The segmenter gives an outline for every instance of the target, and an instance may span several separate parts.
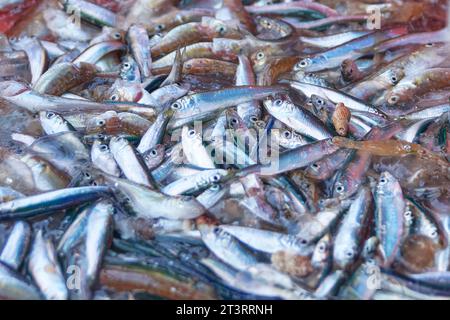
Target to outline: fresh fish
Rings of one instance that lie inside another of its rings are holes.
[[[69,188],[57,190],[4,202],[0,204],[0,220],[13,220],[26,218],[49,213],[62,209],[69,208],[88,201],[91,201],[108,194],[110,190],[108,187],[81,187]]]
[[[108,247],[112,233],[113,227],[113,218],[114,208],[112,204],[107,201],[101,201],[91,208],[88,214],[86,225],[86,238],[85,242],[86,254],[86,261],[85,278],[87,289],[90,290],[95,283],[96,280],[101,267],[102,259]]]
[[[28,265],[29,270],[43,295],[49,300],[67,300],[69,295],[65,280],[61,269],[58,263],[55,250],[50,239],[45,239],[43,235],[43,231],[39,230],[36,235],[33,242],[30,254]]]
[[[389,266],[394,260],[398,251],[402,237],[404,225],[403,220],[403,213],[405,209],[405,202],[400,184],[389,172],[386,171],[381,174],[376,188],[375,197],[375,202],[376,206],[375,215],[376,231],[378,239],[379,237],[381,247],[383,251],[384,263],[385,266]]]
[[[23,262],[27,253],[31,239],[31,228],[29,224],[23,221],[20,221],[15,223],[6,243],[3,248],[0,255],[0,261],[7,265],[15,270],[19,270],[19,269]]]

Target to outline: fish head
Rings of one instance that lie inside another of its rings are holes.
[[[185,96],[181,98],[172,103],[170,107],[174,111],[175,115],[177,113],[181,113],[186,112],[189,110],[193,109],[193,108],[195,104],[194,99],[190,96]]]
[[[164,145],[160,144],[159,144],[152,148],[143,154],[143,158],[145,163],[149,169],[151,169],[157,167],[163,160],[165,156],[165,149]]]
[[[87,121],[86,130],[87,134],[98,133],[100,132],[105,133],[112,134],[116,133],[119,128],[120,130],[120,119],[117,112],[111,110],[98,115],[91,118]]]
[[[334,263],[338,268],[345,269],[356,259],[358,252],[357,247],[350,243],[345,243],[334,249],[333,257],[333,261]]]
[[[294,65],[293,70],[295,72],[301,71],[305,71],[307,68],[313,64],[313,60],[311,58],[307,57],[308,58],[304,58]]]
[[[40,121],[43,128],[45,132],[49,134],[61,132],[61,130],[64,131],[64,129],[68,124],[67,122],[62,116],[55,112],[51,111],[41,111],[39,114]]]

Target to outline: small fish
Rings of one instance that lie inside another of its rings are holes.
[[[400,184],[389,172],[386,171],[381,174],[376,188],[375,199],[376,208],[375,213],[376,232],[381,245],[383,252],[385,266],[389,266],[394,260],[399,250],[400,242],[402,238],[404,224],[403,220],[404,218],[403,213],[405,209],[405,202]]]
[[[370,211],[371,207],[372,197],[370,190],[366,187],[363,187],[356,195],[344,218],[343,219],[335,237],[333,247],[333,261],[340,269],[345,269],[353,263],[361,250],[367,229],[366,226],[371,218]]]
[[[57,260],[56,253],[51,240],[44,238],[42,230],[39,230],[36,235],[32,245],[28,265],[29,270],[42,293],[47,300],[68,300],[68,291],[65,280]]]
[[[2,298],[14,300],[41,300],[42,298],[40,292],[21,275],[0,261],[0,295]]]
[[[113,221],[114,207],[107,201],[101,201],[91,208],[88,214],[86,226],[86,238],[85,242],[86,254],[86,263],[85,278],[87,290],[91,290],[96,280],[101,267],[102,259],[110,243],[113,229]]]
[[[27,253],[31,240],[31,229],[30,225],[26,222],[22,221],[17,221],[14,225],[9,236],[7,241],[2,250],[0,256],[0,261],[7,265],[15,270],[19,270],[19,269],[23,262]]]
[[[143,160],[134,148],[126,139],[119,137],[115,137],[110,140],[109,147],[114,158],[114,159],[126,177],[131,181],[147,186],[151,187],[153,184],[151,177]]]
[[[121,171],[112,154],[108,145],[103,143],[99,140],[95,140],[92,146],[91,153],[91,158],[94,166],[108,174],[115,176],[120,176]]]
[[[91,201],[108,194],[110,189],[106,187],[94,186],[96,187],[80,187],[61,189],[40,194],[21,198],[1,203],[0,206],[0,220],[10,220],[27,218],[42,214],[47,214],[50,212],[66,208],[72,207],[84,202]]]

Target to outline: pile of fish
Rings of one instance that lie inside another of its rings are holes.
[[[0,299],[450,299],[450,165],[450,39],[446,1],[346,1],[134,0],[128,1],[44,0],[38,1],[0,0],[0,26],[5,33],[0,35]]]

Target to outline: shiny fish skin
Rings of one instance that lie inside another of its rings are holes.
[[[38,290],[32,285],[27,282],[21,275],[17,274],[10,268],[6,265],[0,261],[0,297],[5,299],[18,300],[41,300],[42,297]]]
[[[376,231],[384,252],[384,265],[389,266],[393,261],[398,250],[403,230],[403,212],[405,209],[405,203],[402,191],[398,181],[388,172],[383,172],[379,179],[375,194],[375,200],[376,208],[375,213]]]
[[[257,264],[257,261],[252,252],[241,245],[238,240],[219,227],[208,225],[201,225],[199,228],[205,245],[218,257],[224,262],[239,270],[244,270]]]
[[[104,144],[98,140],[95,140],[92,146],[91,153],[91,159],[94,166],[108,174],[115,176],[119,176],[121,172],[107,144]]]
[[[341,222],[342,224],[336,234],[333,246],[333,261],[340,269],[345,269],[355,261],[362,246],[367,225],[371,218],[370,213],[372,198],[370,190],[366,187],[362,187],[355,197],[345,216]]]
[[[151,74],[151,58],[149,41],[147,33],[143,26],[136,25],[132,25],[128,31],[128,36],[132,53],[139,67],[140,73],[145,81]]]
[[[143,217],[152,218],[183,219],[187,219],[194,218],[202,214],[205,210],[202,205],[195,200],[195,198],[187,196],[168,196],[156,191],[154,191],[142,185],[137,184],[130,181],[110,176],[105,176],[106,180],[114,185],[114,189],[116,189],[126,197],[128,204],[134,212]]]
[[[18,270],[24,260],[27,253],[28,248],[31,241],[31,228],[28,222],[20,221],[15,223],[6,243],[3,248],[0,255],[0,261],[1,261],[15,270]]]
[[[278,251],[289,251],[297,254],[306,255],[311,252],[311,248],[303,244],[301,239],[292,236],[274,232],[229,225],[222,225],[219,227],[237,238],[241,241],[253,248],[268,253],[274,253]]]
[[[39,230],[34,239],[28,264],[31,273],[34,279],[45,298],[49,300],[64,300],[68,299],[68,290],[66,286],[66,282],[56,258],[56,254],[53,245],[50,240],[44,238],[41,230]]]
[[[24,38],[15,39],[15,41],[12,41],[12,47],[25,51],[27,55],[30,62],[30,65],[32,76],[31,84],[35,84],[44,72],[47,64],[47,57],[46,52],[37,38],[23,37]]]
[[[295,106],[291,101],[282,99],[278,99],[274,100],[265,100],[264,105],[273,116],[287,125],[299,133],[316,140],[321,140],[331,138],[332,134],[317,118],[306,110],[298,106]]]
[[[143,161],[132,146],[125,138],[115,137],[110,140],[109,147],[114,158],[118,165],[124,173],[125,176],[131,181],[147,186],[151,187],[153,184],[151,178]]]
[[[173,195],[190,194],[197,191],[207,188],[211,185],[215,183],[220,183],[228,174],[227,170],[219,169],[214,169],[210,170],[205,170],[197,174],[186,177],[175,181],[161,189],[162,192],[169,195]]]
[[[366,112],[373,113],[380,116],[385,117],[384,113],[376,108],[367,104],[361,100],[345,94],[336,90],[315,85],[291,81],[290,83],[293,88],[310,96],[314,94],[314,95],[324,97],[329,99],[335,102],[339,101],[343,103],[350,109],[358,111],[362,111]]]
[[[61,237],[57,246],[56,249],[59,255],[63,255],[65,256],[69,254],[71,249],[73,249],[76,245],[80,243],[84,237],[86,233],[86,229],[88,213],[89,207],[80,211],[77,216],[67,229],[66,229],[64,233]]]
[[[87,217],[86,234],[85,246],[86,250],[86,262],[85,281],[89,291],[95,283],[98,273],[100,270],[102,259],[108,247],[112,235],[113,225],[112,227],[113,220],[114,208],[112,204],[106,201],[101,201],[94,205],[90,210]]]
[[[94,200],[109,193],[110,189],[106,187],[77,187],[58,190],[18,199],[6,202],[0,204],[0,220],[4,220],[26,218],[48,213],[53,211],[71,207],[89,200]]]
[[[196,129],[190,129],[185,125],[182,130],[182,140],[183,152],[188,162],[193,165],[197,166],[201,168],[209,169],[213,169],[216,167],[213,159],[211,154],[203,144],[202,133],[197,131]]]
[[[333,153],[339,149],[338,147],[332,144],[330,139],[325,139],[317,142],[298,147],[298,148],[288,150],[281,153],[277,162],[266,165],[262,165],[258,164],[250,166],[242,170],[238,175],[244,175],[248,173],[256,173],[260,175],[272,175],[308,166],[310,164],[317,161],[325,156]]]
[[[247,56],[241,55],[238,56],[239,62],[236,72],[236,79],[235,83],[237,86],[244,85],[256,85],[256,79],[249,60]],[[260,107],[256,101],[249,102],[237,105],[237,112],[242,119],[245,123],[248,128],[250,124],[250,119],[260,119],[261,113]]]
[[[175,110],[175,112],[169,124],[169,128],[176,128],[181,126],[184,124],[197,120],[201,120],[211,115],[212,112],[217,112],[229,107],[253,100],[257,99],[261,99],[274,94],[282,92],[286,89],[277,87],[240,86],[232,88],[208,92],[189,95],[178,100],[171,105],[171,108]]]
[[[74,127],[60,115],[54,112],[50,111],[40,111],[39,115],[42,127],[47,135],[50,135],[58,133],[72,131],[76,131]]]

